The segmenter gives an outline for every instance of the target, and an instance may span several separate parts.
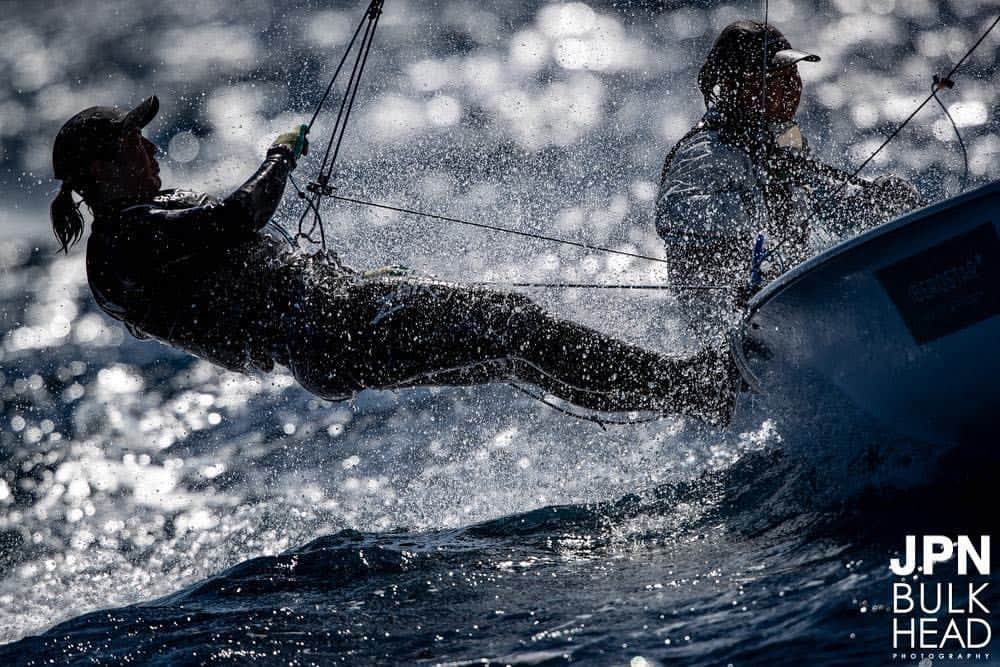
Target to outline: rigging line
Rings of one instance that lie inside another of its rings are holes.
[[[362,44],[362,50],[363,54],[356,84],[351,95],[344,117],[340,133],[337,140],[331,160],[327,176],[331,174],[339,154],[342,142],[345,135],[348,122],[351,115],[360,85],[361,77],[365,69],[375,34],[381,15],[381,2],[379,7],[371,9],[375,13],[371,26],[370,36],[366,44]]]
[[[355,59],[345,93],[340,105],[333,129],[325,151],[319,171],[320,175],[325,174],[334,143],[338,135],[342,130],[341,125],[344,115],[345,108],[351,96],[351,92],[357,84],[359,77],[359,71],[365,46],[371,33],[373,21],[369,19],[365,29],[365,33],[363,37],[358,53]]]
[[[325,251],[327,248],[325,230],[319,208],[322,196],[322,192],[318,187],[314,197],[309,203],[314,213],[313,224],[308,232],[310,240],[313,232],[318,228],[320,236],[320,243],[321,249]]]
[[[487,229],[519,236],[541,240],[602,252],[630,257],[658,263],[669,263],[667,259],[599,246],[581,242],[503,227],[420,211],[412,209],[366,200],[334,194],[330,197],[336,200],[413,215],[446,222],[451,222],[478,228]]]
[[[322,249],[326,250],[326,235],[319,209],[323,196],[329,193],[328,184],[337,156],[336,151],[331,160],[331,153],[335,140],[338,153],[346,130],[347,124],[360,84],[361,78],[374,37],[374,33],[381,15],[383,0],[373,0],[368,7],[362,20],[365,30],[340,107],[322,161],[314,190],[310,188],[314,196],[308,198],[309,207],[304,210],[299,222],[299,238],[306,238],[313,242],[312,234],[318,228],[320,237],[319,242]],[[303,223],[311,207],[313,214],[313,224],[308,232],[303,232]],[[342,58],[343,63],[350,56],[353,40]],[[340,67],[336,72],[339,76]]]
[[[574,283],[568,282],[556,283],[534,282],[475,281],[462,284],[489,287],[551,288],[582,289],[646,290],[668,291],[677,289],[682,290],[723,290],[730,289],[730,287],[721,285],[692,284],[667,283],[661,284],[640,284]]]
[[[311,242],[316,242],[312,236],[318,225],[320,232],[320,241],[325,250],[325,230],[322,224],[322,219],[318,205],[320,198],[319,192],[314,193],[310,192],[309,193],[303,192],[295,182],[291,181],[300,199],[302,199],[306,202],[306,206],[303,210],[298,220],[296,238],[305,238]],[[311,211],[313,215],[312,223],[308,231],[304,231],[304,221]]]
[[[330,163],[330,173],[334,166],[330,159],[331,151],[335,141],[344,128],[343,123],[345,107],[359,79],[359,68],[366,43],[371,33],[372,27],[371,14],[367,11],[365,17],[367,22],[361,44],[354,62],[352,69],[321,163],[315,188],[310,199],[310,204],[314,214],[313,223],[308,234],[303,236],[312,240],[311,235],[315,229],[319,228],[321,249],[326,250],[325,230],[319,210],[328,182],[327,164]]]
[[[365,14],[359,22],[355,31],[345,50],[343,55],[320,100],[315,109],[307,126],[310,131],[331,92],[340,73],[362,28],[368,18],[368,14],[373,4],[379,0],[373,0]]]
[[[306,193],[302,190],[294,178],[293,174],[289,173],[289,181],[295,190],[298,197],[306,202],[306,206],[299,220],[299,230],[295,237],[296,239],[303,238],[313,243],[317,242],[312,237],[312,233],[315,231],[317,223],[321,226],[322,222],[319,211],[315,206],[311,199],[308,198]],[[314,222],[307,233],[302,231],[302,222],[311,209],[314,214]]]
[[[966,188],[968,182],[969,168],[968,152],[963,138],[956,122],[947,108],[937,94],[943,88],[951,88],[952,81],[945,79],[941,79],[935,75],[932,87],[932,94],[935,100],[950,123],[957,139],[962,153],[964,169],[961,186],[959,191],[963,192]]]
[[[319,175],[310,189],[314,195],[310,200],[313,211],[313,225],[306,237],[311,239],[312,232],[319,226],[320,246],[326,251],[326,232],[319,210],[323,197],[333,192],[329,185],[329,180],[333,172],[354,106],[361,85],[361,81],[382,12],[382,0],[373,0],[365,14],[366,21],[365,30],[344,94],[319,170]]]
[[[895,129],[854,171],[850,173],[851,178],[855,177],[884,149],[935,96],[936,90],[932,91]],[[956,72],[975,51],[1000,21],[1000,14],[996,18],[970,48],[943,78],[950,81]],[[846,186],[849,182],[845,180],[831,193],[822,199],[814,210],[814,213],[807,218],[804,224],[809,224],[827,202],[837,196]],[[780,249],[787,239],[773,249],[767,252],[765,256],[769,257]]]
[[[851,176],[854,177],[873,159],[877,156],[886,145],[896,137],[899,133],[935,95],[933,91],[883,142],[868,158],[852,172]],[[1000,21],[1000,14],[972,46],[952,68],[943,79],[950,80],[957,71],[985,39],[988,35]]]

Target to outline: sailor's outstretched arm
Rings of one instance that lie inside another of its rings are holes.
[[[275,145],[270,148],[265,160],[254,174],[227,199],[239,203],[254,232],[267,224],[281,200],[288,176],[295,166],[295,156],[289,148],[283,145]]]
[[[893,175],[887,175],[875,179],[868,187],[848,186],[836,199],[832,195],[832,185],[829,191],[825,191],[821,188],[814,191],[814,196],[818,203],[818,217],[836,237],[845,237],[859,233],[926,204],[923,197],[915,187],[903,178]]]
[[[241,186],[222,201],[210,201],[202,205],[179,209],[161,208],[155,205],[143,205],[126,212],[132,219],[125,232],[143,237],[168,258],[186,255],[209,247],[223,246],[245,240],[266,224],[280,203],[288,176],[295,165],[295,156],[291,149],[282,144],[270,147],[266,158],[253,175]]]

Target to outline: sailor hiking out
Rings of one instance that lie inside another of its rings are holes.
[[[735,394],[732,366],[727,354],[708,348],[692,358],[673,358],[629,344],[549,314],[522,295],[397,276],[356,272],[327,253],[306,254],[261,232],[279,205],[289,173],[308,146],[301,131],[282,135],[272,144],[262,164],[247,182],[223,200],[180,190],[161,190],[154,145],[140,133],[158,111],[158,100],[153,96],[129,112],[113,107],[92,107],[71,118],[57,134],[53,152],[54,172],[63,185],[51,208],[53,229],[65,251],[82,237],[85,224],[72,195],[78,193],[94,215],[87,250],[87,272],[92,291],[99,306],[137,336],[154,338],[235,371],[270,370],[275,363],[287,366],[303,387],[324,398],[344,397],[365,388],[397,388],[424,385],[462,385],[514,380],[524,381],[590,410],[680,412],[718,424],[728,419]]]
[[[778,30],[764,23],[737,21],[723,30],[700,71],[698,84],[708,109],[703,119],[674,146],[663,163],[655,226],[664,239],[673,279],[712,288],[683,290],[679,296],[684,319],[699,347],[696,355],[675,358],[633,345],[548,313],[522,295],[470,285],[448,284],[387,270],[355,271],[327,249],[318,203],[324,196],[342,199],[328,186],[382,5],[373,0],[308,125],[277,137],[252,178],[223,200],[184,190],[161,190],[155,146],[141,134],[159,110],[155,96],[128,112],[115,107],[90,107],[71,118],[56,135],[53,151],[54,172],[63,184],[51,207],[52,227],[64,251],[84,236],[83,202],[94,215],[87,251],[88,279],[97,304],[140,338],[154,338],[240,373],[285,365],[304,388],[327,399],[348,397],[361,389],[524,382],[587,410],[683,413],[715,424],[729,421],[740,382],[725,336],[740,321],[749,297],[766,281],[814,253],[816,230],[835,235],[864,229],[922,204],[920,195],[906,180],[888,175],[869,184],[812,160],[806,140],[793,120],[803,91],[797,63],[818,61],[818,56],[794,50]],[[262,231],[279,205],[292,170],[308,149],[307,136],[356,42],[356,62],[317,178],[311,183],[297,238],[312,238],[302,224],[310,212],[323,250],[307,253]],[[610,252],[619,251],[439,216],[431,217]]]

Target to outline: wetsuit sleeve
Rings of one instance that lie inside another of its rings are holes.
[[[254,231],[258,230],[270,220],[282,198],[287,178],[295,164],[291,150],[281,145],[269,149],[267,157],[255,174],[230,196],[226,201],[233,200],[239,201],[245,212]]]
[[[817,205],[819,216],[830,233],[841,238],[857,234],[925,204],[920,194],[913,185],[901,178],[894,176],[883,176],[864,189],[854,185],[846,186],[836,197],[833,185],[824,189],[818,188],[813,192]]]
[[[656,206],[656,229],[664,241],[671,280],[677,283],[712,287],[708,289],[680,289],[677,295],[683,321],[691,334],[703,344],[715,343],[740,319],[742,307],[737,294],[748,278],[750,248],[758,230],[762,228],[761,212],[765,210],[765,205],[747,158],[722,143],[715,132],[706,131],[694,135],[680,146],[664,171]]]
[[[143,208],[141,215],[131,216],[139,229],[130,230],[135,234],[145,237],[169,255],[181,256],[210,247],[244,239],[264,226],[274,213],[282,198],[287,177],[294,165],[294,160],[290,151],[282,147],[270,149],[265,160],[251,178],[223,201],[174,210],[152,206]]]
[[[656,229],[670,250],[671,246],[696,246],[703,247],[751,237],[761,223],[752,219],[753,212],[759,211],[761,202],[756,201],[760,196],[741,156],[722,144],[712,132],[704,132],[695,135],[679,148],[665,171],[657,199],[656,214]]]

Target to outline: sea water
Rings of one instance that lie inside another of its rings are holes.
[[[224,194],[252,172],[270,138],[307,120],[362,8],[329,3],[253,1],[234,16],[227,2],[21,3],[4,14],[2,114],[4,211],[0,240],[0,643],[0,664],[102,663],[480,664],[937,664],[950,659],[995,664],[993,651],[894,647],[893,620],[910,621],[893,606],[890,559],[902,557],[908,536],[996,534],[991,469],[976,464],[976,441],[900,492],[874,450],[867,467],[830,477],[839,447],[859,458],[854,422],[824,436],[823,460],[794,455],[816,439],[810,427],[768,408],[720,431],[678,417],[608,430],[557,413],[505,386],[367,393],[334,405],[306,394],[283,370],[264,377],[237,376],[152,342],[138,342],[95,308],[86,286],[82,247],[58,258],[46,233],[50,139],[67,116],[89,104],[130,104],[156,91],[164,109],[146,133],[161,146],[164,183]],[[760,3],[420,3],[389,0],[336,178],[341,193],[660,257],[662,247],[651,220],[662,157],[704,110],[694,80],[717,31],[732,19],[759,16]],[[798,47],[819,51],[825,62],[806,67],[800,122],[819,158],[846,167],[867,155],[993,14],[987,3],[839,2],[772,3],[772,19]],[[343,205],[323,209],[328,238],[347,264],[363,268],[399,263],[446,280],[664,283],[672,279],[663,266]],[[657,292],[533,290],[529,295],[554,312],[666,353],[687,352],[671,295]],[[932,200],[956,192],[964,168],[947,120],[926,112],[865,172],[905,174]],[[996,122],[987,112],[997,84],[988,40],[945,99],[967,142],[972,183],[996,177]],[[980,585],[945,567],[928,584]],[[289,196],[277,219],[293,230],[299,203]],[[301,185],[318,169],[316,150],[295,172]],[[310,138],[320,147],[333,119],[325,113]],[[978,598],[991,610],[998,600],[993,585]]]
[[[87,293],[79,256],[54,260],[22,242],[6,244],[4,310],[8,329],[0,394],[4,409],[1,536],[0,627],[10,644],[0,647],[3,664],[83,662],[197,664],[227,661],[304,664],[395,662],[530,664],[577,662],[596,664],[877,664],[893,662],[890,556],[901,558],[910,534],[992,533],[997,517],[982,499],[993,477],[952,460],[953,468],[907,492],[832,486],[824,471],[786,452],[789,440],[809,434],[779,429],[764,413],[755,429],[719,431],[679,418],[608,430],[561,415],[502,386],[361,393],[352,402],[322,403],[296,386],[284,371],[257,379],[235,375],[153,343],[134,340],[97,312]],[[953,570],[927,582],[965,582]],[[997,605],[995,588],[979,595],[987,608]],[[48,343],[41,365],[36,345]]]

